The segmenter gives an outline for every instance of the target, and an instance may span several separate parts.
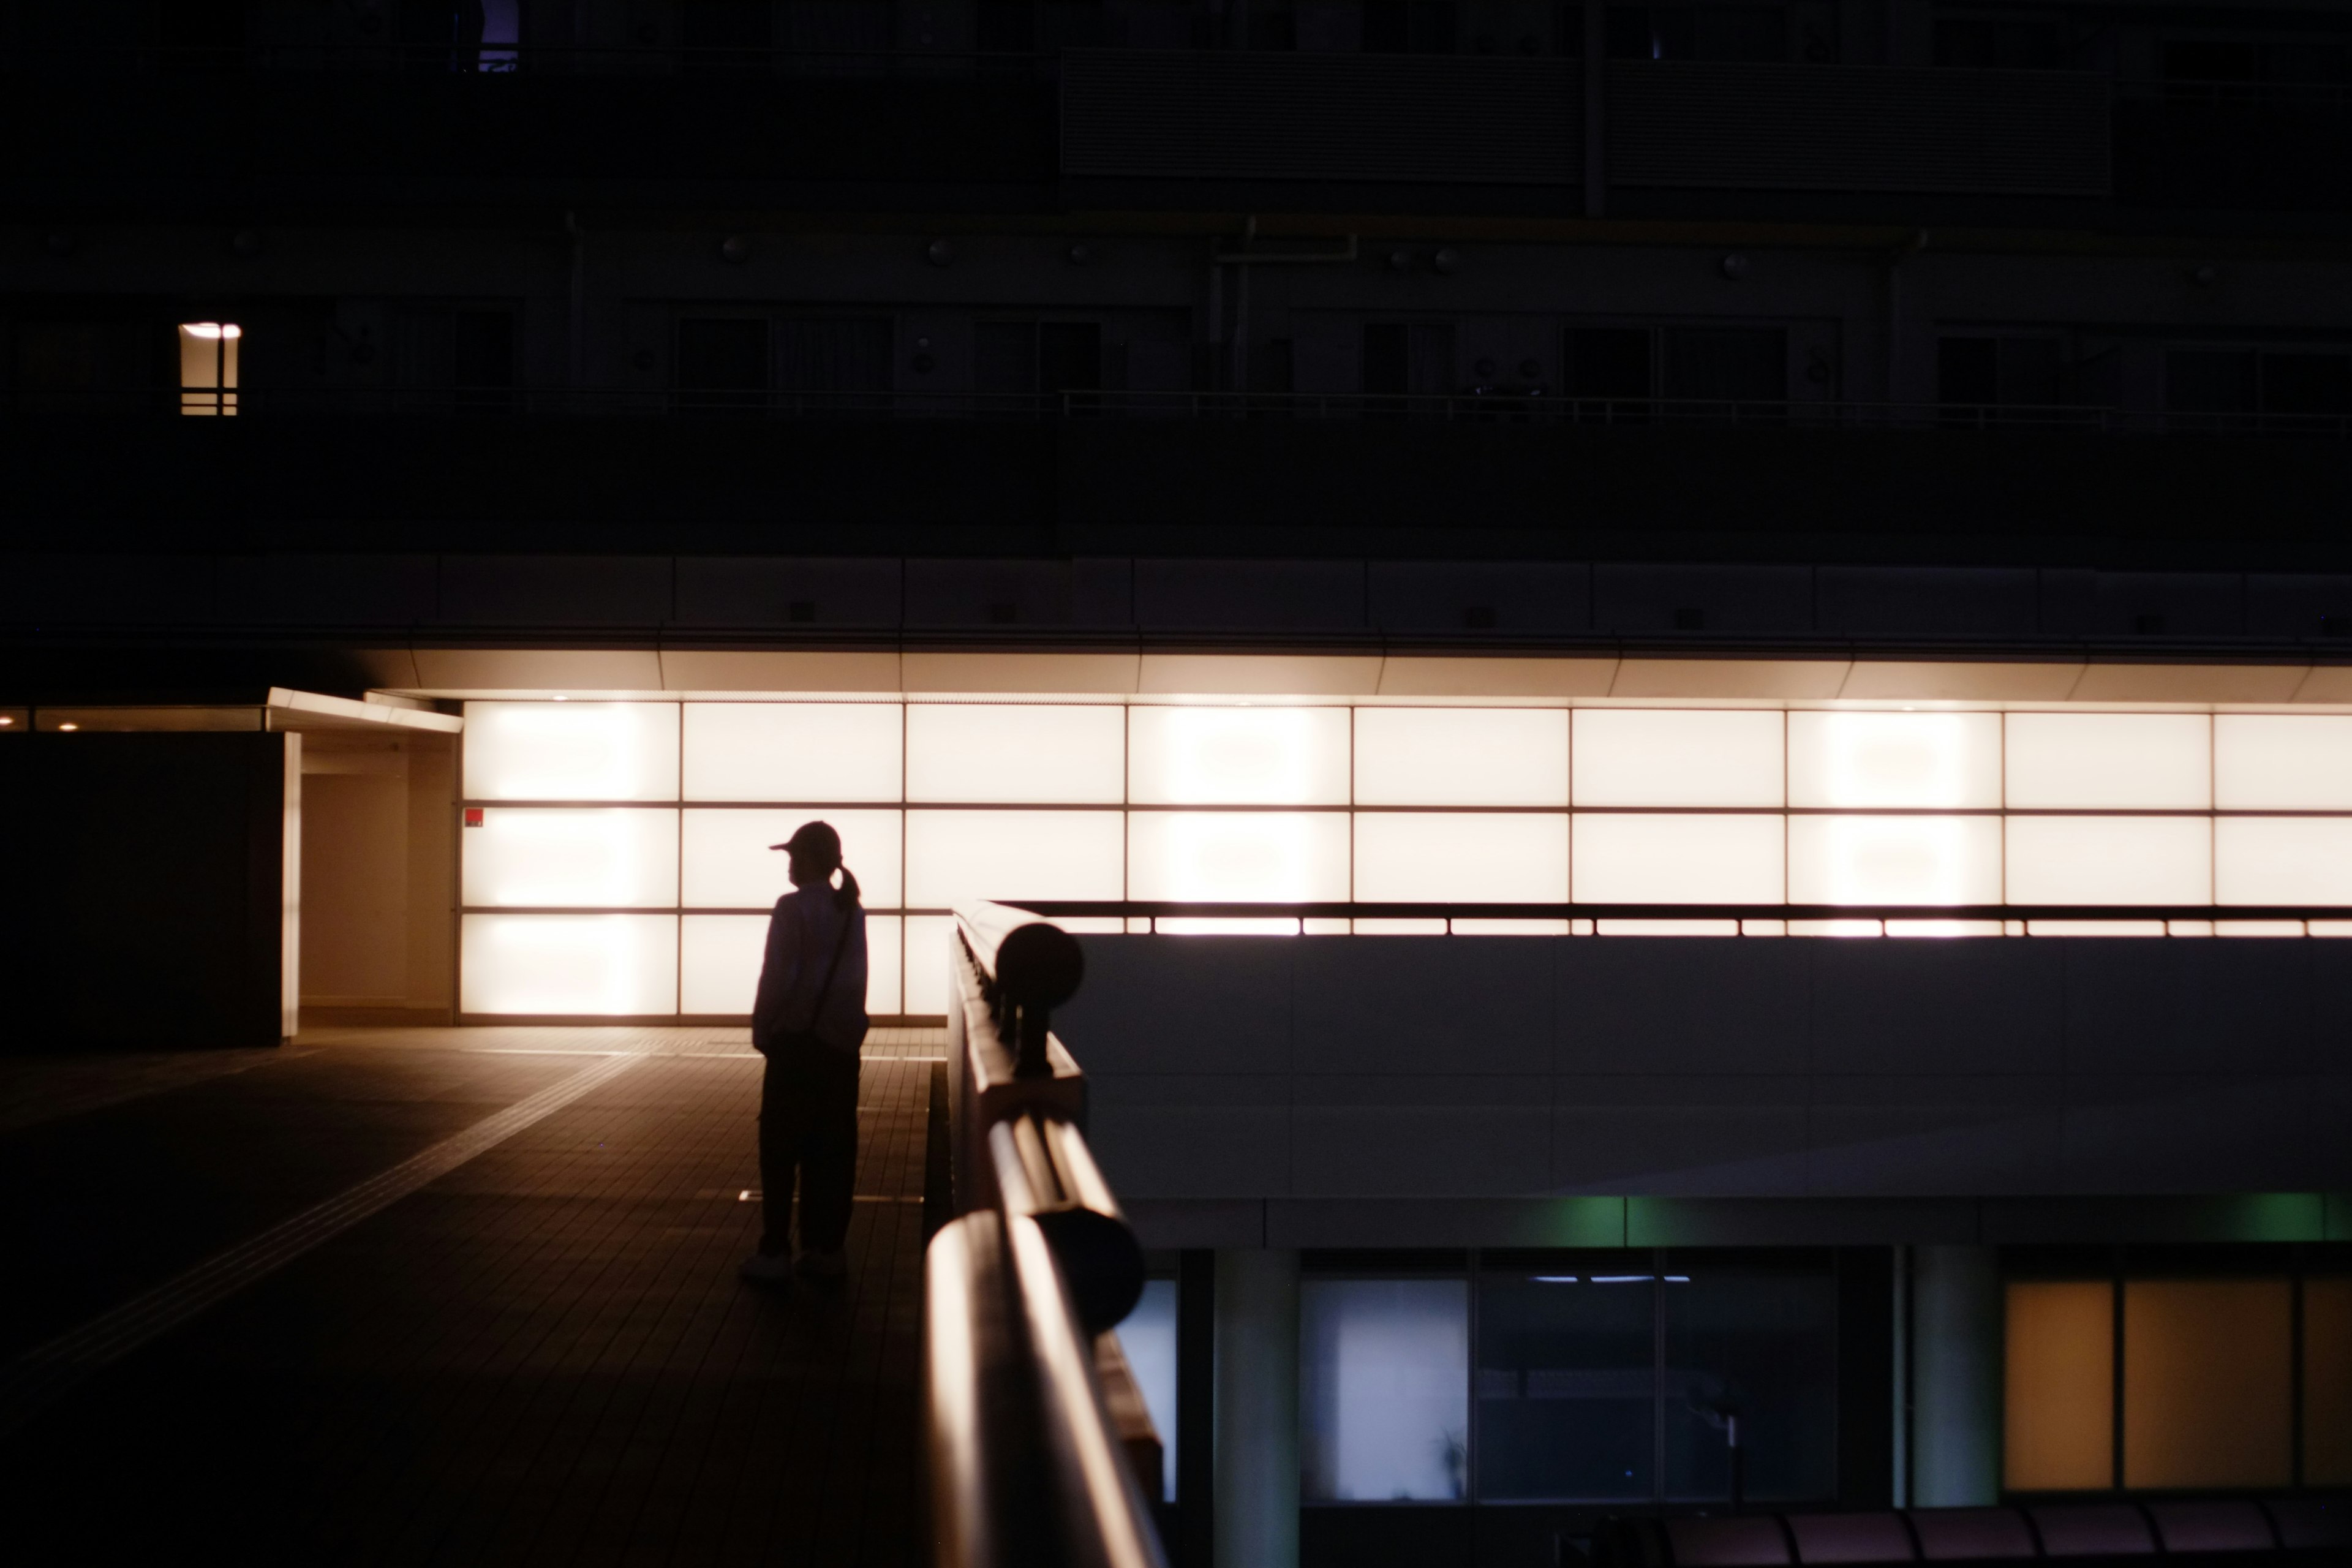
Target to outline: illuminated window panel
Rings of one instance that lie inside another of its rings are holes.
[[[1295,936],[1300,934],[1301,921],[1296,918],[1204,917],[1160,917],[1153,922],[1157,934],[1181,936]]]
[[[2221,817],[2213,825],[2217,904],[2352,905],[2352,818],[2295,816],[2292,817]]]
[[[1565,919],[1507,919],[1456,918],[1450,921],[1451,934],[1467,936],[1550,936],[1564,937],[1571,934],[1571,922]]]
[[[2007,1286],[2004,1357],[2004,1486],[2011,1490],[2087,1490],[2114,1485],[2114,1287],[2105,1281],[2012,1281]]]
[[[898,802],[902,793],[902,708],[895,703],[690,703],[684,707],[684,799],[698,801]]]
[[[1349,711],[1342,708],[1284,708],[1198,707],[1138,707],[1129,710],[1129,800],[1139,805],[1346,805],[1349,798]]]
[[[2352,810],[2352,716],[2221,715],[2213,720],[2215,805],[2221,810]]]
[[[476,800],[614,801],[675,800],[678,790],[678,705],[672,703],[474,701],[466,704],[463,756],[465,797]]]
[[[2005,717],[2005,802],[2011,808],[2204,809],[2211,799],[2210,721],[2204,715],[2189,714],[2011,713]]]
[[[1362,709],[1356,711],[1354,797],[1359,805],[1568,805],[1570,714],[1564,710],[1448,710]]]
[[[1458,1500],[1466,1493],[1469,1373],[1469,1287],[1463,1279],[1308,1279],[1300,1286],[1300,1441],[1305,1497],[1318,1501]]]
[[[955,922],[950,916],[907,916],[903,923],[903,1010],[909,1015],[944,1016],[951,992],[950,965]]]
[[[1705,815],[1579,814],[1573,818],[1572,879],[1574,901],[1581,903],[1779,903],[1784,901],[1784,819],[1777,815]]]
[[[678,1011],[677,917],[670,914],[467,914],[460,922],[461,1012],[483,1016],[629,1016],[674,1015]]]
[[[681,865],[682,904],[692,909],[765,909],[792,889],[788,878],[789,856],[768,847],[786,841],[800,826],[818,817],[834,826],[842,838],[845,862],[859,880],[863,900],[869,909],[899,907],[903,890],[901,813],[894,809],[781,807],[688,809],[684,813]]]
[[[1784,798],[1783,717],[1780,712],[1580,710],[1574,711],[1571,767],[1575,805],[1611,806],[1780,806]]]
[[[2003,921],[1998,921],[1889,920],[1885,922],[1886,936],[1900,938],[2002,937],[2005,933]]]
[[[1788,801],[1793,806],[1830,808],[1997,808],[2001,803],[2001,716],[1992,713],[1822,712],[1798,711],[1788,714]]]
[[[679,956],[679,1011],[688,1015],[748,1016],[753,1006],[769,921],[766,915],[729,914],[681,916]]]
[[[1695,937],[1719,938],[1742,936],[1744,924],[1755,924],[1734,920],[1682,920],[1601,919],[1592,923],[1598,935],[1608,937]],[[1786,934],[1783,931],[1764,934]]]
[[[463,903],[472,907],[541,907],[635,908],[675,906],[678,889],[678,820],[675,809],[641,807],[559,808],[488,806],[482,808],[480,825],[461,829]]]
[[[1559,903],[1569,896],[1569,825],[1566,814],[1357,813],[1354,817],[1354,897],[1363,901]]]
[[[1448,934],[1448,922],[1444,918],[1362,918],[1352,921],[1352,934],[1381,936],[1444,936]]]
[[[909,908],[950,909],[973,900],[1001,899],[1118,900],[1122,897],[1123,814],[1117,811],[914,810],[907,816],[907,903]]]
[[[1992,816],[1793,816],[1789,821],[1788,895],[1790,902],[1832,904],[1997,904],[2002,901],[2001,821]]]
[[[2209,904],[2212,900],[2210,819],[2201,817],[2011,816],[2005,823],[2006,902],[2012,904]]]
[[[1885,934],[1883,922],[1874,919],[1794,921],[1786,922],[1786,935],[1798,937],[1841,938],[1878,938]]]
[[[1349,898],[1349,818],[1344,813],[1138,813],[1129,814],[1129,896],[1140,900],[1344,901]]]
[[[1119,706],[1048,706],[916,704],[907,710],[907,799],[916,802],[1055,804],[1120,804],[1124,798],[1126,757],[1125,712]]]
[[[239,363],[242,331],[238,324],[205,321],[182,324],[178,329],[182,415],[194,416],[235,416],[238,411]]]
[[[2288,1279],[2134,1279],[2124,1286],[2124,1485],[2137,1489],[2284,1488],[2293,1485],[2293,1285]]]

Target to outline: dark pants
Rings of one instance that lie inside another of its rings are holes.
[[[764,1074],[760,1117],[759,1150],[763,1194],[763,1252],[788,1253],[796,1175],[801,1184],[800,1240],[803,1248],[830,1252],[841,1248],[850,1220],[857,1142],[858,1054],[784,1041],[769,1055]]]

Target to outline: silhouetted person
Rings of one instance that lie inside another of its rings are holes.
[[[842,1248],[850,1219],[856,1147],[859,1049],[866,1030],[867,951],[858,883],[843,864],[839,835],[824,821],[802,825],[786,843],[772,847],[790,854],[789,878],[795,888],[774,905],[754,1007],[751,1040],[766,1059],[759,1127],[763,1233],[758,1250],[740,1268],[746,1279],[780,1282],[795,1272],[818,1284],[840,1280],[845,1270]],[[800,1186],[799,1257],[795,1266],[790,1243],[796,1176]]]

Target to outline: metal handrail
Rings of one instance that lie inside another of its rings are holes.
[[[2227,413],[2136,410],[2089,405],[2017,405],[1797,400],[1554,396],[1541,387],[1476,389],[1457,394],[1255,393],[1215,391],[1073,391],[1026,393],[943,391],[831,392],[643,387],[551,387],[407,386],[45,388],[0,388],[0,409],[17,414],[176,416],[188,410],[214,413],[203,400],[227,401],[241,419],[296,416],[647,418],[709,420],[788,418],[1142,420],[1159,418],[1570,426],[1643,429],[1674,426],[1955,432],[2069,431],[2116,435],[2298,436],[2352,438],[2352,414]]]
[[[1785,903],[1748,902],[1689,903],[1577,902],[1130,900],[1022,900],[1013,906],[1042,918],[1145,920],[1255,919],[1565,921],[1663,922],[1719,921],[1828,922],[1882,921],[2048,924],[2213,922],[2221,924],[2334,921],[2352,926],[2352,905],[2017,904]]]
[[[1067,933],[1003,905],[961,910],[950,942],[950,1067],[954,1218],[935,1236],[926,1258],[925,1385],[936,1563],[954,1568],[1164,1568],[1141,1478],[1159,1474],[1160,1446],[1110,1330],[1134,1307],[1143,1286],[1143,1253],[1085,1142],[1085,1078],[1050,1032],[1050,1011],[1076,991],[1084,963]]]

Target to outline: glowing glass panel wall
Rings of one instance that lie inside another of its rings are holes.
[[[467,799],[598,802],[670,801],[678,797],[678,705],[673,703],[495,701],[467,703],[462,789]]]
[[[1363,709],[1355,714],[1354,802],[1360,805],[1566,806],[1569,803],[1569,715],[1565,710]]]
[[[1599,903],[1674,903],[1779,902],[1784,898],[1784,820],[1776,815],[1578,814],[1573,819],[1572,879],[1575,901]]]
[[[2214,719],[2214,805],[2221,810],[2352,810],[2352,716],[2220,715]]]
[[[1344,708],[1200,707],[1133,708],[1129,716],[1129,800],[1138,805],[1346,805],[1349,797],[1350,711]]]
[[[2007,1287],[2004,1390],[2003,1486],[2011,1490],[2073,1490],[2107,1488],[2114,1480],[2114,1287],[2106,1281],[2012,1281]]]
[[[690,1015],[743,1016],[752,1010],[770,918],[761,914],[696,914],[682,916],[679,937],[679,1012]],[[868,914],[866,921],[869,973],[866,1007],[870,1015],[894,1015],[901,1012],[902,922],[899,917]]]
[[[684,799],[698,801],[898,802],[902,796],[901,739],[905,721],[900,704],[891,703],[693,703],[684,706]]]
[[[902,814],[895,809],[826,807],[688,808],[683,815],[680,902],[689,909],[764,909],[791,889],[788,856],[769,847],[786,841],[802,824],[821,817],[840,834],[845,864],[858,879],[867,908],[895,909],[902,902]]]
[[[1423,813],[1357,813],[1354,817],[1354,898],[1361,901],[1563,902],[1569,892],[1569,820],[1564,815]]]
[[[1055,804],[1120,804],[1126,796],[1126,709],[1117,706],[1049,706],[913,704],[907,710],[907,798],[911,802]]]
[[[676,905],[678,888],[678,824],[676,810],[644,807],[539,809],[483,807],[480,825],[465,830],[462,882],[463,902],[473,907],[521,907],[646,908]]]
[[[1136,812],[1129,816],[1129,897],[1142,900],[1220,901],[1345,901],[1349,896],[1349,816],[1343,813]]]
[[[2010,713],[2005,723],[2006,805],[2012,809],[2205,809],[2211,802],[2210,720],[2195,714]]]
[[[1670,711],[1576,710],[1573,714],[1571,761],[1574,804],[1582,806],[1780,806],[1784,798],[1783,715],[1770,711]]]
[[[1123,815],[1116,811],[916,810],[907,813],[907,899],[910,909],[945,909],[986,897],[1112,900],[1123,897]]]
[[[460,926],[460,1011],[475,1015],[624,1016],[672,1015],[678,1011],[677,916],[667,914],[597,914],[517,915],[468,913]]]
[[[1993,713],[1797,712],[1788,714],[1788,789],[1790,806],[1829,808],[1998,808],[2002,803],[2000,718]]]
[[[2352,818],[2297,816],[2270,817],[2222,817],[2214,819],[2215,902],[2232,905],[2286,904],[2333,905],[2352,904]]]
[[[2006,821],[2006,901],[2012,904],[2205,904],[2210,901],[2212,861],[2211,819],[2204,817],[2011,816]]]
[[[1789,900],[1799,903],[1996,904],[2002,901],[2002,833],[1999,816],[1791,816],[1788,821]]]

